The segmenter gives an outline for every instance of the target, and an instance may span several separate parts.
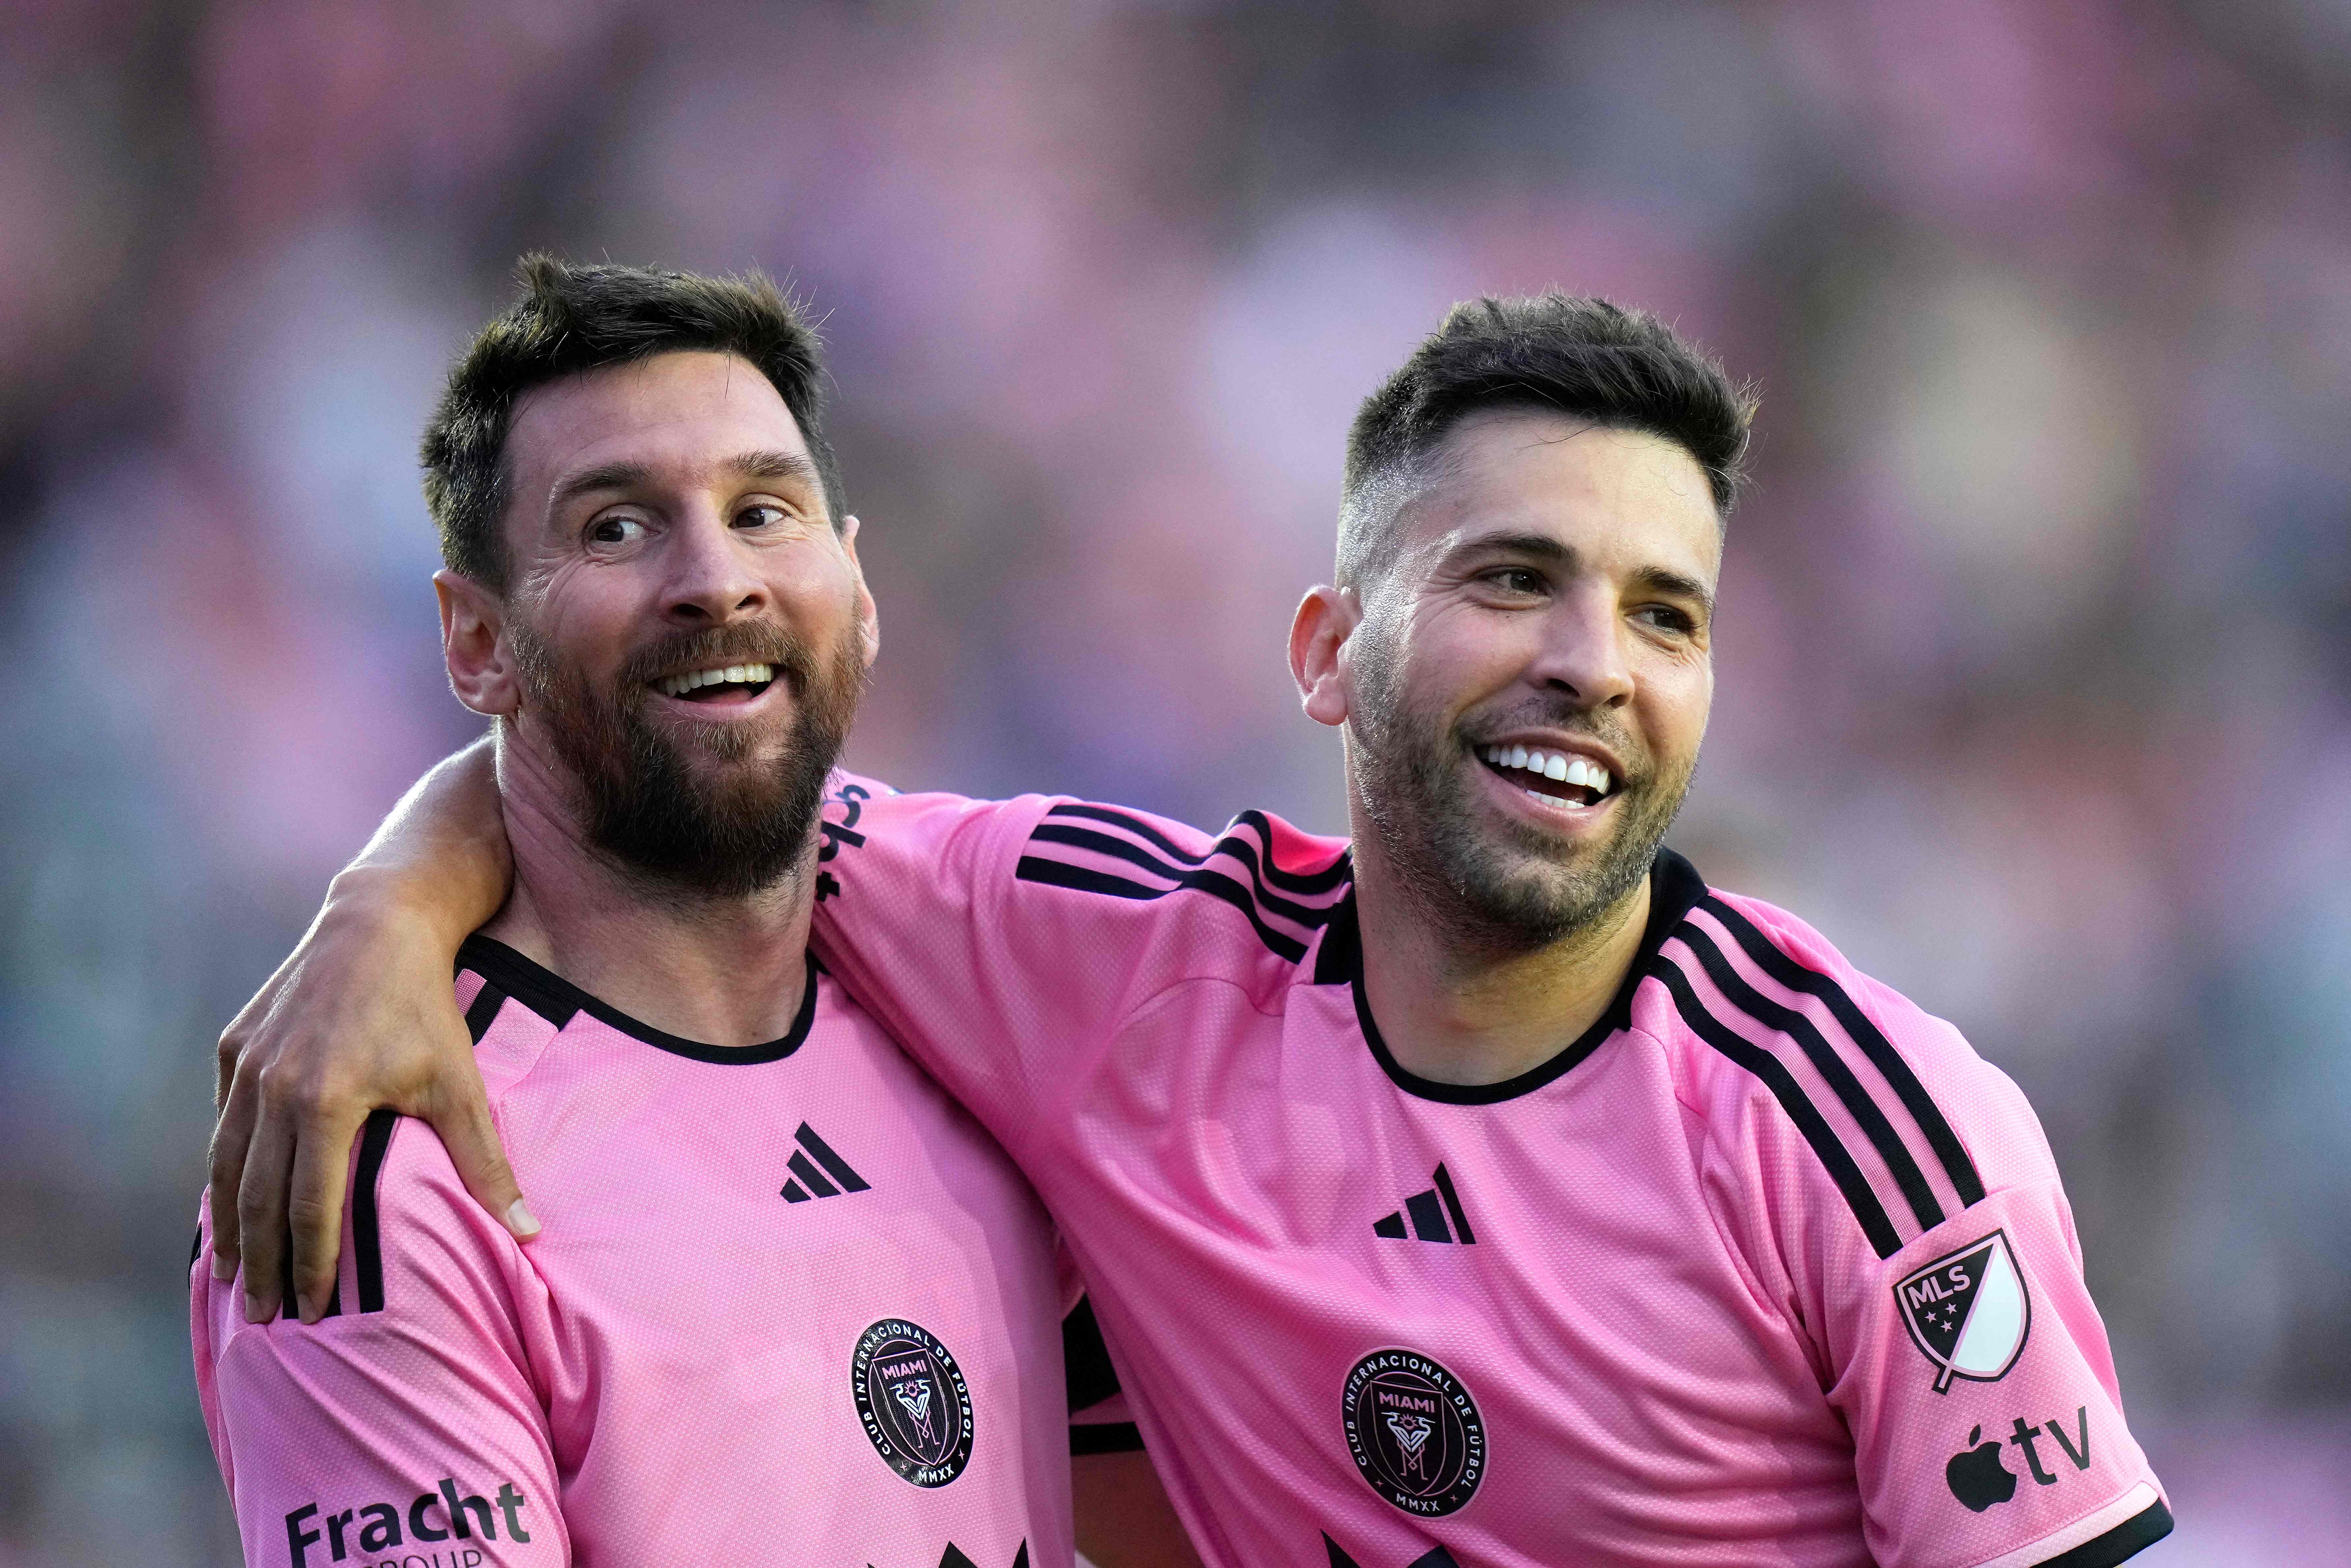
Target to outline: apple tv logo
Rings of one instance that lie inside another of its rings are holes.
[[[2001,1463],[2001,1440],[1983,1441],[1980,1424],[1970,1428],[1967,1440],[1969,1447],[1947,1461],[1946,1479],[1955,1499],[1977,1513],[2013,1499],[2020,1479]],[[2078,1406],[2071,1437],[2063,1423],[2053,1416],[2043,1425],[2028,1425],[2022,1416],[2014,1419],[2008,1445],[2018,1448],[2036,1486],[2056,1485],[2061,1473],[2045,1467],[2037,1441],[2045,1435],[2053,1439],[2075,1471],[2086,1471],[2091,1466],[2091,1437],[2086,1406]]]
[[[2009,1501],[2015,1493],[2019,1479],[2001,1463],[2000,1439],[1981,1443],[1981,1428],[1980,1425],[1970,1429],[1967,1441],[1971,1446],[1950,1458],[1946,1467],[1947,1480],[1953,1496],[1971,1511],[1981,1512],[1994,1505]]]

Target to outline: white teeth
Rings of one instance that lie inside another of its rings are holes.
[[[675,698],[705,685],[731,683],[755,684],[773,680],[772,667],[764,664],[748,664],[696,671],[664,678],[655,684],[657,691]]]
[[[1609,795],[1613,779],[1607,769],[1595,763],[1563,753],[1547,753],[1520,746],[1488,746],[1479,755],[1494,767],[1525,769],[1552,780],[1592,789],[1596,800]],[[1565,806],[1573,804],[1537,791],[1527,791],[1552,804]]]

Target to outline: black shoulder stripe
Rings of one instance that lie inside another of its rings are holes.
[[[196,1228],[188,1264],[192,1270],[203,1252],[204,1229],[200,1224]]]
[[[1094,870],[1043,857],[1025,856],[1017,863],[1016,875],[1019,880],[1138,901],[1154,900],[1186,890],[1201,892],[1228,903],[1244,914],[1267,948],[1292,964],[1303,960],[1306,944],[1268,926],[1249,893],[1228,878],[1214,873],[1190,872],[1176,887],[1152,887]]]
[[[1194,855],[1186,851],[1148,821],[1134,814],[1110,808],[1086,804],[1063,804],[1050,808],[1045,816],[1091,820],[1119,826],[1144,839],[1173,859],[1193,866],[1204,864],[1210,855]]]
[[[1985,1198],[1985,1187],[1968,1151],[1907,1062],[1841,986],[1831,977],[1802,966],[1782,950],[1740,912],[1709,893],[1701,905],[1721,921],[1750,959],[1782,986],[1818,997],[1890,1084],[1936,1154],[1964,1206],[1972,1206]]]
[[[1031,842],[1057,843],[1107,855],[1180,883],[1211,873],[1194,867],[1169,864],[1138,844],[1092,830],[1044,822],[1031,834]],[[1270,892],[1260,883],[1254,890],[1259,906],[1266,912],[1311,928],[1321,925],[1328,918],[1328,911],[1300,904]],[[1218,852],[1232,855],[1249,868],[1254,881],[1261,873],[1255,849],[1245,840],[1234,839],[1219,841]]]
[[[1139,815],[1114,808],[1085,804],[1064,804],[1049,809],[1045,816],[1091,820],[1123,828],[1150,842],[1174,860],[1191,866],[1202,865],[1217,852],[1235,853],[1247,861],[1262,883],[1308,896],[1334,891],[1351,879],[1352,856],[1343,851],[1332,864],[1313,873],[1290,873],[1275,863],[1270,853],[1274,837],[1270,822],[1262,812],[1247,810],[1235,818],[1235,824],[1254,828],[1268,851],[1260,867],[1255,846],[1246,837],[1228,831],[1219,838],[1207,853],[1196,855],[1187,852]]]
[[[1745,1040],[1706,1011],[1686,977],[1669,958],[1661,954],[1650,960],[1649,971],[1666,984],[1681,1016],[1708,1045],[1755,1076],[1769,1088],[1811,1146],[1850,1207],[1868,1240],[1881,1258],[1892,1256],[1901,1246],[1898,1236],[1859,1167],[1785,1067],[1771,1053]]]
[[[360,1312],[381,1312],[384,1308],[383,1275],[378,1200],[378,1189],[389,1144],[400,1115],[387,1107],[371,1112],[365,1124],[352,1194],[351,1211],[355,1270]]]
[[[486,978],[484,985],[465,1012],[465,1022],[474,1044],[478,1045],[495,1020],[507,998],[507,994]]]
[[[1352,875],[1352,856],[1348,852],[1342,852],[1331,865],[1314,873],[1290,873],[1273,864],[1270,851],[1275,838],[1270,822],[1263,813],[1252,810],[1241,812],[1236,821],[1256,829],[1268,848],[1265,880],[1289,891],[1307,894],[1332,892],[1348,882]]]
[[[1762,1026],[1794,1039],[1870,1141],[1895,1180],[1923,1231],[1941,1223],[1945,1216],[1921,1169],[1884,1113],[1844,1060],[1809,1019],[1762,996],[1739,975],[1702,928],[1687,923],[1674,936],[1687,945],[1724,998]]]

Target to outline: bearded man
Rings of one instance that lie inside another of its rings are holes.
[[[1044,796],[990,803],[843,780],[815,939],[830,965],[1030,1175],[1078,1258],[1150,1450],[1202,1557],[1222,1568],[1557,1568],[1561,1564],[2105,1565],[2168,1531],[2168,1505],[2129,1431],[2053,1158],[2022,1096],[1947,1025],[1862,975],[1794,915],[1709,886],[1661,842],[1689,784],[1711,705],[1715,594],[1751,407],[1719,368],[1650,316],[1559,295],[1462,305],[1364,405],[1351,434],[1334,581],[1305,595],[1288,649],[1305,712],[1343,732],[1353,848],[1250,812],[1214,836],[1135,811]],[[478,759],[458,759],[392,827],[381,886],[340,901],[344,933],[320,937],[223,1042],[232,1077],[218,1176],[274,1222],[246,1252],[271,1259],[285,1153],[421,1084],[462,1102],[471,1070],[452,1021],[406,1034],[366,1088],[350,1084],[423,970],[496,904],[504,882]],[[254,1131],[267,1073],[322,1082],[305,1131]],[[364,933],[423,929],[396,953],[365,951]],[[305,1268],[333,1248],[298,1236]]]
[[[475,340],[424,434],[426,488],[449,566],[436,576],[449,679],[460,701],[494,721],[491,820],[511,846],[512,895],[422,988],[462,1015],[486,1100],[547,1225],[516,1201],[484,1215],[429,1128],[385,1111],[367,1118],[344,1197],[344,1151],[306,1146],[305,1179],[336,1178],[321,1213],[343,1253],[298,1321],[277,1317],[277,1277],[192,1269],[192,1332],[204,1411],[251,1563],[503,1564],[781,1563],[1016,1566],[1071,1562],[1071,1422],[1062,1328],[1075,1289],[1038,1197],[990,1137],[918,1070],[809,954],[821,797],[875,653],[878,624],[822,423],[822,371],[813,333],[769,283],[527,261],[523,296]],[[1171,1522],[1147,1528],[1148,1469],[1095,1460],[1092,1551],[1109,1562],[1189,1562]],[[1099,1423],[1075,1429],[1088,1453],[1132,1447]],[[1073,1365],[1087,1404],[1113,1392],[1082,1354]]]

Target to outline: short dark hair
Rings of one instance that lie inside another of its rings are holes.
[[[752,363],[774,385],[797,423],[816,466],[832,523],[841,528],[847,509],[837,460],[824,432],[824,374],[820,341],[801,310],[759,271],[717,278],[653,267],[571,264],[545,254],[530,254],[518,262],[519,297],[479,332],[452,371],[445,390],[423,434],[423,490],[449,568],[501,593],[507,586],[507,555],[500,531],[509,486],[504,450],[515,406],[525,393],[560,378],[674,350],[733,352]]]
[[[1554,291],[1532,298],[1482,298],[1457,305],[1399,369],[1363,402],[1350,429],[1343,481],[1338,569],[1341,584],[1354,583],[1373,559],[1384,554],[1403,497],[1432,476],[1430,465],[1449,432],[1472,413],[1499,409],[1549,410],[1604,427],[1646,432],[1683,446],[1705,471],[1719,516],[1727,518],[1741,490],[1755,396],[1751,388],[1732,383],[1720,364],[1648,312]]]

